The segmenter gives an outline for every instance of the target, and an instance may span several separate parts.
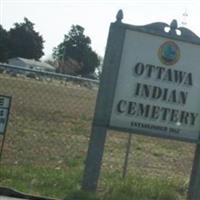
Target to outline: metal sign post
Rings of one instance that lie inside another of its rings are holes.
[[[86,190],[96,190],[104,148],[104,144],[106,137],[106,130],[109,129],[158,137],[196,143],[200,143],[200,107],[199,103],[200,97],[200,72],[199,68],[200,58],[200,38],[187,28],[182,27],[178,27],[176,19],[169,25],[165,23],[154,23],[143,26],[135,26],[122,23],[123,14],[121,10],[117,13],[117,19],[115,23],[111,23],[104,62],[101,82],[98,94],[93,124],[92,133],[87,158],[82,188]],[[197,195],[194,198],[192,194],[188,195],[189,200],[195,200],[200,199],[200,194],[197,194],[197,188],[200,188],[200,177],[196,178],[197,174],[200,170],[199,146],[197,145],[191,182],[189,193],[194,193],[194,189]]]
[[[5,142],[5,138],[7,125],[9,114],[11,101],[11,97],[7,96],[0,95],[0,135],[3,135],[2,142],[0,150],[0,162],[1,162],[3,150],[4,144]]]
[[[130,133],[129,132],[128,139],[126,147],[126,150],[124,164],[123,169],[122,178],[125,178],[127,174],[128,164],[130,151],[131,145],[132,134]]]

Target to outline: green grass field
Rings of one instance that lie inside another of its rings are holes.
[[[127,133],[108,131],[98,190],[96,195],[92,194],[83,193],[80,188],[88,144],[92,119],[97,91],[96,89],[91,89],[69,82],[65,84],[58,81],[51,82],[34,80],[21,77],[10,77],[4,74],[0,74],[0,95],[12,95],[12,104],[9,123],[6,135],[6,140],[1,163],[0,164],[0,186],[11,187],[26,193],[70,200],[89,199],[112,200],[166,200],[185,199],[191,170],[194,151],[194,145],[176,141],[133,135],[132,140],[127,177],[126,179],[122,179],[122,171],[128,135]]]

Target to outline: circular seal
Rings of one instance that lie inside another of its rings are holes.
[[[167,41],[163,43],[160,47],[158,51],[158,56],[162,64],[169,65],[173,65],[178,62],[178,61],[180,57],[180,50],[176,43],[172,41]]]

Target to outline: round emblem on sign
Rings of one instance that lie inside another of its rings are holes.
[[[163,43],[160,47],[158,53],[159,58],[161,62],[162,63],[166,65],[171,65],[176,64],[180,57],[180,50],[176,43],[172,41],[167,41]]]

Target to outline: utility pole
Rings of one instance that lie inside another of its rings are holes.
[[[181,22],[182,26],[186,27],[187,25],[187,23],[188,13],[186,9],[182,15],[182,21]]]

